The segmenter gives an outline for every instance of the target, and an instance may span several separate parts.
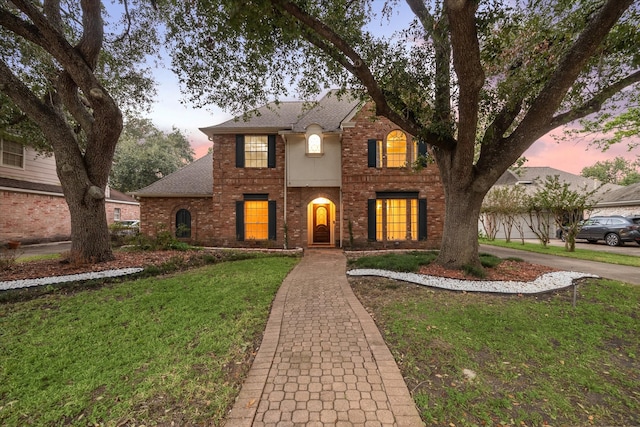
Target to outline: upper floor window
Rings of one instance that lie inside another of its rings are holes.
[[[396,130],[387,135],[386,146],[386,167],[404,167],[407,163],[407,138],[404,132]]]
[[[308,143],[307,149],[307,153],[310,154],[322,154],[322,140],[320,135],[313,133],[315,134],[311,134],[308,138],[307,145]]]
[[[236,167],[243,168],[275,168],[275,135],[236,135]]]
[[[394,130],[387,135],[385,140],[373,139],[368,140],[368,166],[378,168],[400,168],[409,166],[421,156],[426,156],[426,144],[417,141],[413,139],[409,139],[405,133],[399,130]]]
[[[0,139],[0,150],[1,164],[5,166],[9,166],[21,168],[24,168],[24,147],[20,144],[11,141],[7,141]]]

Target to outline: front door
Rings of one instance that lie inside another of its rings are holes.
[[[330,244],[330,210],[328,204],[314,204],[313,207],[313,244],[320,243]]]

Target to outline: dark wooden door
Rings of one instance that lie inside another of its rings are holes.
[[[329,226],[330,222],[330,213],[328,205],[313,205],[313,243],[330,243],[330,230]]]

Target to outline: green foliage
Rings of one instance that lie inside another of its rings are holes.
[[[498,230],[500,224],[504,231],[506,240],[510,242],[513,225],[516,225],[516,217],[527,211],[525,187],[517,185],[506,185],[502,186],[494,186],[487,194],[483,200],[480,217],[481,222],[488,238],[495,239]],[[523,230],[519,230],[521,235],[523,235]]]
[[[285,257],[264,258],[217,264],[170,277],[141,279],[105,287],[48,295],[28,301],[4,302],[2,306],[2,350],[0,354],[0,425],[16,427],[26,425],[67,425],[71,426],[132,424],[221,425],[236,396],[247,368],[246,362],[265,326],[271,302],[281,282],[298,260]]]
[[[406,253],[390,253],[379,255],[361,257],[354,260],[350,261],[350,265],[354,268],[380,269],[393,271],[412,272],[418,272],[421,265],[427,265],[436,259],[438,253],[432,252],[424,252],[415,251]]]
[[[603,183],[609,183],[621,185],[628,185],[640,182],[640,160],[633,161],[620,157],[614,159],[596,162],[594,165],[583,168],[581,172],[582,176],[596,179]]]
[[[140,189],[147,186],[193,161],[194,153],[185,135],[175,128],[171,133],[166,133],[156,128],[149,119],[131,119],[125,125],[114,156],[114,163],[110,176],[110,183],[113,188],[123,192],[128,192]]]
[[[575,251],[575,238],[580,230],[581,221],[592,210],[596,203],[595,196],[597,189],[584,188],[577,190],[572,188],[568,183],[560,181],[558,176],[547,176],[543,186],[530,198],[530,207],[534,212],[551,215],[556,226],[564,231],[566,242],[566,251]],[[549,224],[541,228],[538,222],[539,239],[549,241]]]

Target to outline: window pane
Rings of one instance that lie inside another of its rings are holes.
[[[387,220],[387,240],[405,240],[407,236],[407,201],[400,199],[387,200],[387,212],[386,216]]]
[[[182,238],[186,238],[191,237],[191,215],[189,211],[185,209],[179,209],[176,214],[176,237]]]
[[[250,167],[259,168],[268,166],[268,136],[257,136],[247,135],[245,138],[245,167]]]
[[[268,201],[245,201],[245,240],[268,240]]]
[[[308,153],[313,154],[318,154],[322,153],[321,146],[321,137],[317,134],[313,134],[309,136],[308,141]]]
[[[2,164],[5,165],[18,167],[22,168],[23,166],[24,153],[22,145],[14,142],[8,141],[2,141]]]
[[[418,199],[376,199],[376,241],[389,240],[418,240]]]
[[[410,202],[410,212],[408,213],[410,222],[410,227],[411,225],[409,236],[410,234],[410,240],[418,240],[418,200],[413,198]]]
[[[383,152],[383,141],[378,139],[377,143],[376,162],[376,167],[380,169],[383,165],[382,166]]]
[[[376,240],[379,241],[385,240],[383,238],[383,220],[384,216],[383,209],[383,200],[376,200]]]
[[[400,131],[392,131],[387,137],[387,167],[405,167],[407,160],[407,146],[406,135]]]

